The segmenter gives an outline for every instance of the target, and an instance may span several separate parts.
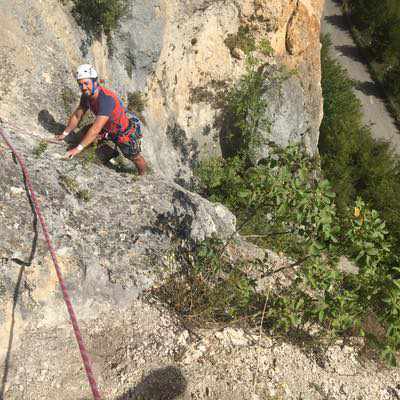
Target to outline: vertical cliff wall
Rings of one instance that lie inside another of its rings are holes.
[[[259,55],[265,62],[278,68],[284,66],[293,73],[278,92],[266,74],[268,109],[267,114],[272,123],[271,131],[265,134],[269,139],[283,145],[292,142],[302,142],[310,153],[316,153],[319,127],[322,114],[322,103],[320,83],[319,35],[322,0],[278,0],[194,1],[132,0],[118,30],[112,34],[111,47],[105,37],[91,42],[71,15],[71,3],[51,0],[33,1],[22,0],[15,2],[3,0],[0,5],[2,20],[0,31],[0,119],[43,137],[58,129],[76,104],[79,94],[73,73],[80,63],[89,62],[94,64],[108,85],[126,99],[129,92],[140,91],[146,98],[145,117],[147,124],[144,152],[155,168],[175,176],[187,176],[190,167],[200,158],[220,153],[218,117],[221,113],[221,97],[245,72],[245,58],[240,49],[228,48],[227,38],[236,35],[240,29],[247,30],[258,45],[264,39],[270,43],[274,53],[268,57]],[[260,150],[261,155],[267,152],[265,148]]]

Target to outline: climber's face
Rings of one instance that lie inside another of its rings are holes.
[[[81,90],[82,94],[89,96],[92,94],[93,90],[93,81],[90,79],[80,79],[79,81],[78,79],[78,84]]]

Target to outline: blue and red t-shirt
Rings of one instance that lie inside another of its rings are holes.
[[[90,110],[95,116],[108,116],[109,119],[102,130],[102,135],[111,135],[111,138],[119,132],[125,132],[129,125],[129,120],[121,100],[114,92],[99,85],[98,89],[99,93],[96,99],[90,99],[89,97],[82,95],[80,101],[80,105],[85,111]]]

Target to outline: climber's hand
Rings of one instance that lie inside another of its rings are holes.
[[[71,159],[82,151],[81,150],[79,147],[76,147],[72,149],[67,151],[65,156],[64,157],[65,160]]]

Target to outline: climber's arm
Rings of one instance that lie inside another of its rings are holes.
[[[73,112],[68,121],[68,123],[63,133],[56,135],[56,139],[60,140],[64,139],[68,134],[76,128],[87,110],[80,105],[79,105],[77,109]]]
[[[87,132],[78,146],[68,151],[65,158],[72,158],[86,147],[90,145],[94,141],[105,125],[110,117],[101,115],[102,116],[97,116],[94,122]]]

